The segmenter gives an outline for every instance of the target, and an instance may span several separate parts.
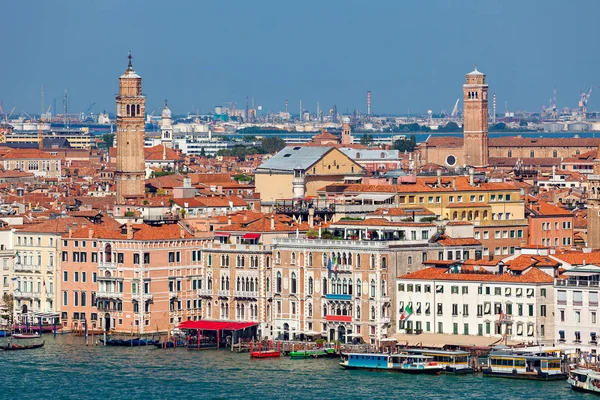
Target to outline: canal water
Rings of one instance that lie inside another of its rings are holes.
[[[53,337],[47,335],[45,348],[28,351],[0,352],[0,369],[4,383],[0,395],[2,399],[243,399],[456,399],[593,399],[591,395],[573,392],[565,382],[535,382],[473,376],[419,376],[388,372],[344,370],[338,366],[339,359],[293,360],[288,358],[251,360],[248,353],[239,354],[224,350],[190,351],[183,349],[130,348],[85,346],[82,338],[69,335]]]

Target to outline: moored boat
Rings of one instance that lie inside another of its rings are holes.
[[[269,345],[266,349],[263,349],[261,344],[259,343],[256,349],[251,341],[250,346],[250,354],[251,358],[273,358],[280,357],[281,355],[280,342],[277,343],[277,348],[275,349],[271,341]]]
[[[576,369],[571,371],[567,380],[567,381],[573,390],[577,391],[593,393],[599,395],[600,395],[600,372],[588,369]]]
[[[0,350],[6,351],[25,350],[40,348],[44,346],[45,345],[45,341],[43,342],[38,344],[28,345],[22,345],[13,343],[9,343],[6,345],[0,345]]]
[[[10,337],[12,333],[9,331],[0,331],[0,337]]]
[[[33,339],[40,338],[40,335],[36,333],[14,333],[13,336],[13,338],[18,339]]]
[[[567,378],[567,374],[563,373],[561,369],[561,358],[553,355],[522,354],[502,351],[489,353],[489,366],[482,371],[484,376],[499,377],[518,379],[543,380],[563,380]]]
[[[392,354],[370,353],[347,353],[342,355],[343,361],[339,363],[343,368],[348,369],[386,370],[414,374],[440,374],[443,368],[432,360],[432,357],[415,354]]]
[[[468,352],[459,350],[452,351],[422,348],[421,348],[419,349],[403,349],[402,352],[409,354],[417,354],[432,357],[432,361],[438,364],[442,368],[442,372],[456,374],[468,374],[473,373],[473,368],[471,367],[469,362],[470,356]]]

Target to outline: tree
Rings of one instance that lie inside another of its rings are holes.
[[[285,148],[286,144],[284,140],[281,137],[276,136],[272,137],[266,137],[262,139],[261,144],[261,149],[266,153],[271,154],[276,153]]]
[[[114,142],[115,134],[111,134],[107,133],[107,134],[102,135],[102,139],[106,144],[106,145],[108,148],[113,147]]]
[[[14,300],[13,295],[8,293],[4,293],[1,300],[0,307],[2,310],[2,315],[7,321],[9,326],[13,327],[12,326],[14,322],[13,318]]]
[[[412,133],[409,138],[400,139],[395,141],[393,145],[393,148],[401,152],[411,152],[415,150],[416,146],[416,136]]]
[[[443,132],[458,132],[462,130],[461,128],[456,122],[450,121],[444,126],[440,126],[438,127],[438,131]]]
[[[528,126],[528,122],[524,120],[520,120],[519,125],[521,127],[526,127]]]
[[[366,133],[362,135],[360,139],[360,144],[368,147],[372,145],[374,139],[372,134],[370,134]]]
[[[202,147],[200,152],[200,156],[202,157],[206,157],[206,154],[205,149],[206,148]]]

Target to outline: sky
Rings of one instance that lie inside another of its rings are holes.
[[[507,101],[509,111],[525,110],[538,111],[548,103],[556,87],[558,108],[577,106],[580,91],[595,86],[587,110],[600,110],[600,53],[598,49],[600,0],[570,1],[474,0],[470,1],[404,0],[305,0],[301,1],[117,0],[15,0],[4,6],[0,98],[6,111],[40,113],[42,85],[45,91],[45,109],[55,101],[60,114],[64,89],[69,91],[71,112],[82,112],[95,102],[92,112],[114,112],[118,78],[126,68],[128,50],[132,50],[134,68],[144,79],[142,88],[147,97],[147,111],[159,113],[167,97],[173,113],[208,112],[216,106],[236,103],[236,108],[244,108],[247,96],[266,111],[284,111],[287,98],[290,112],[297,113],[302,99],[304,108],[314,113],[318,101],[325,112],[335,104],[340,112],[366,111],[366,92],[371,89],[373,114],[397,114],[451,111],[457,98],[461,97],[465,76],[474,66],[486,74],[491,93],[497,94],[498,112],[503,112]]]

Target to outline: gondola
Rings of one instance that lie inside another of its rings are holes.
[[[13,344],[4,345],[0,346],[0,350],[8,351],[19,350],[27,350],[39,348],[43,347],[45,345],[45,341],[39,344],[29,345],[22,345],[11,343]]]
[[[13,336],[16,339],[35,339],[40,338],[40,335],[36,333],[14,333]]]

